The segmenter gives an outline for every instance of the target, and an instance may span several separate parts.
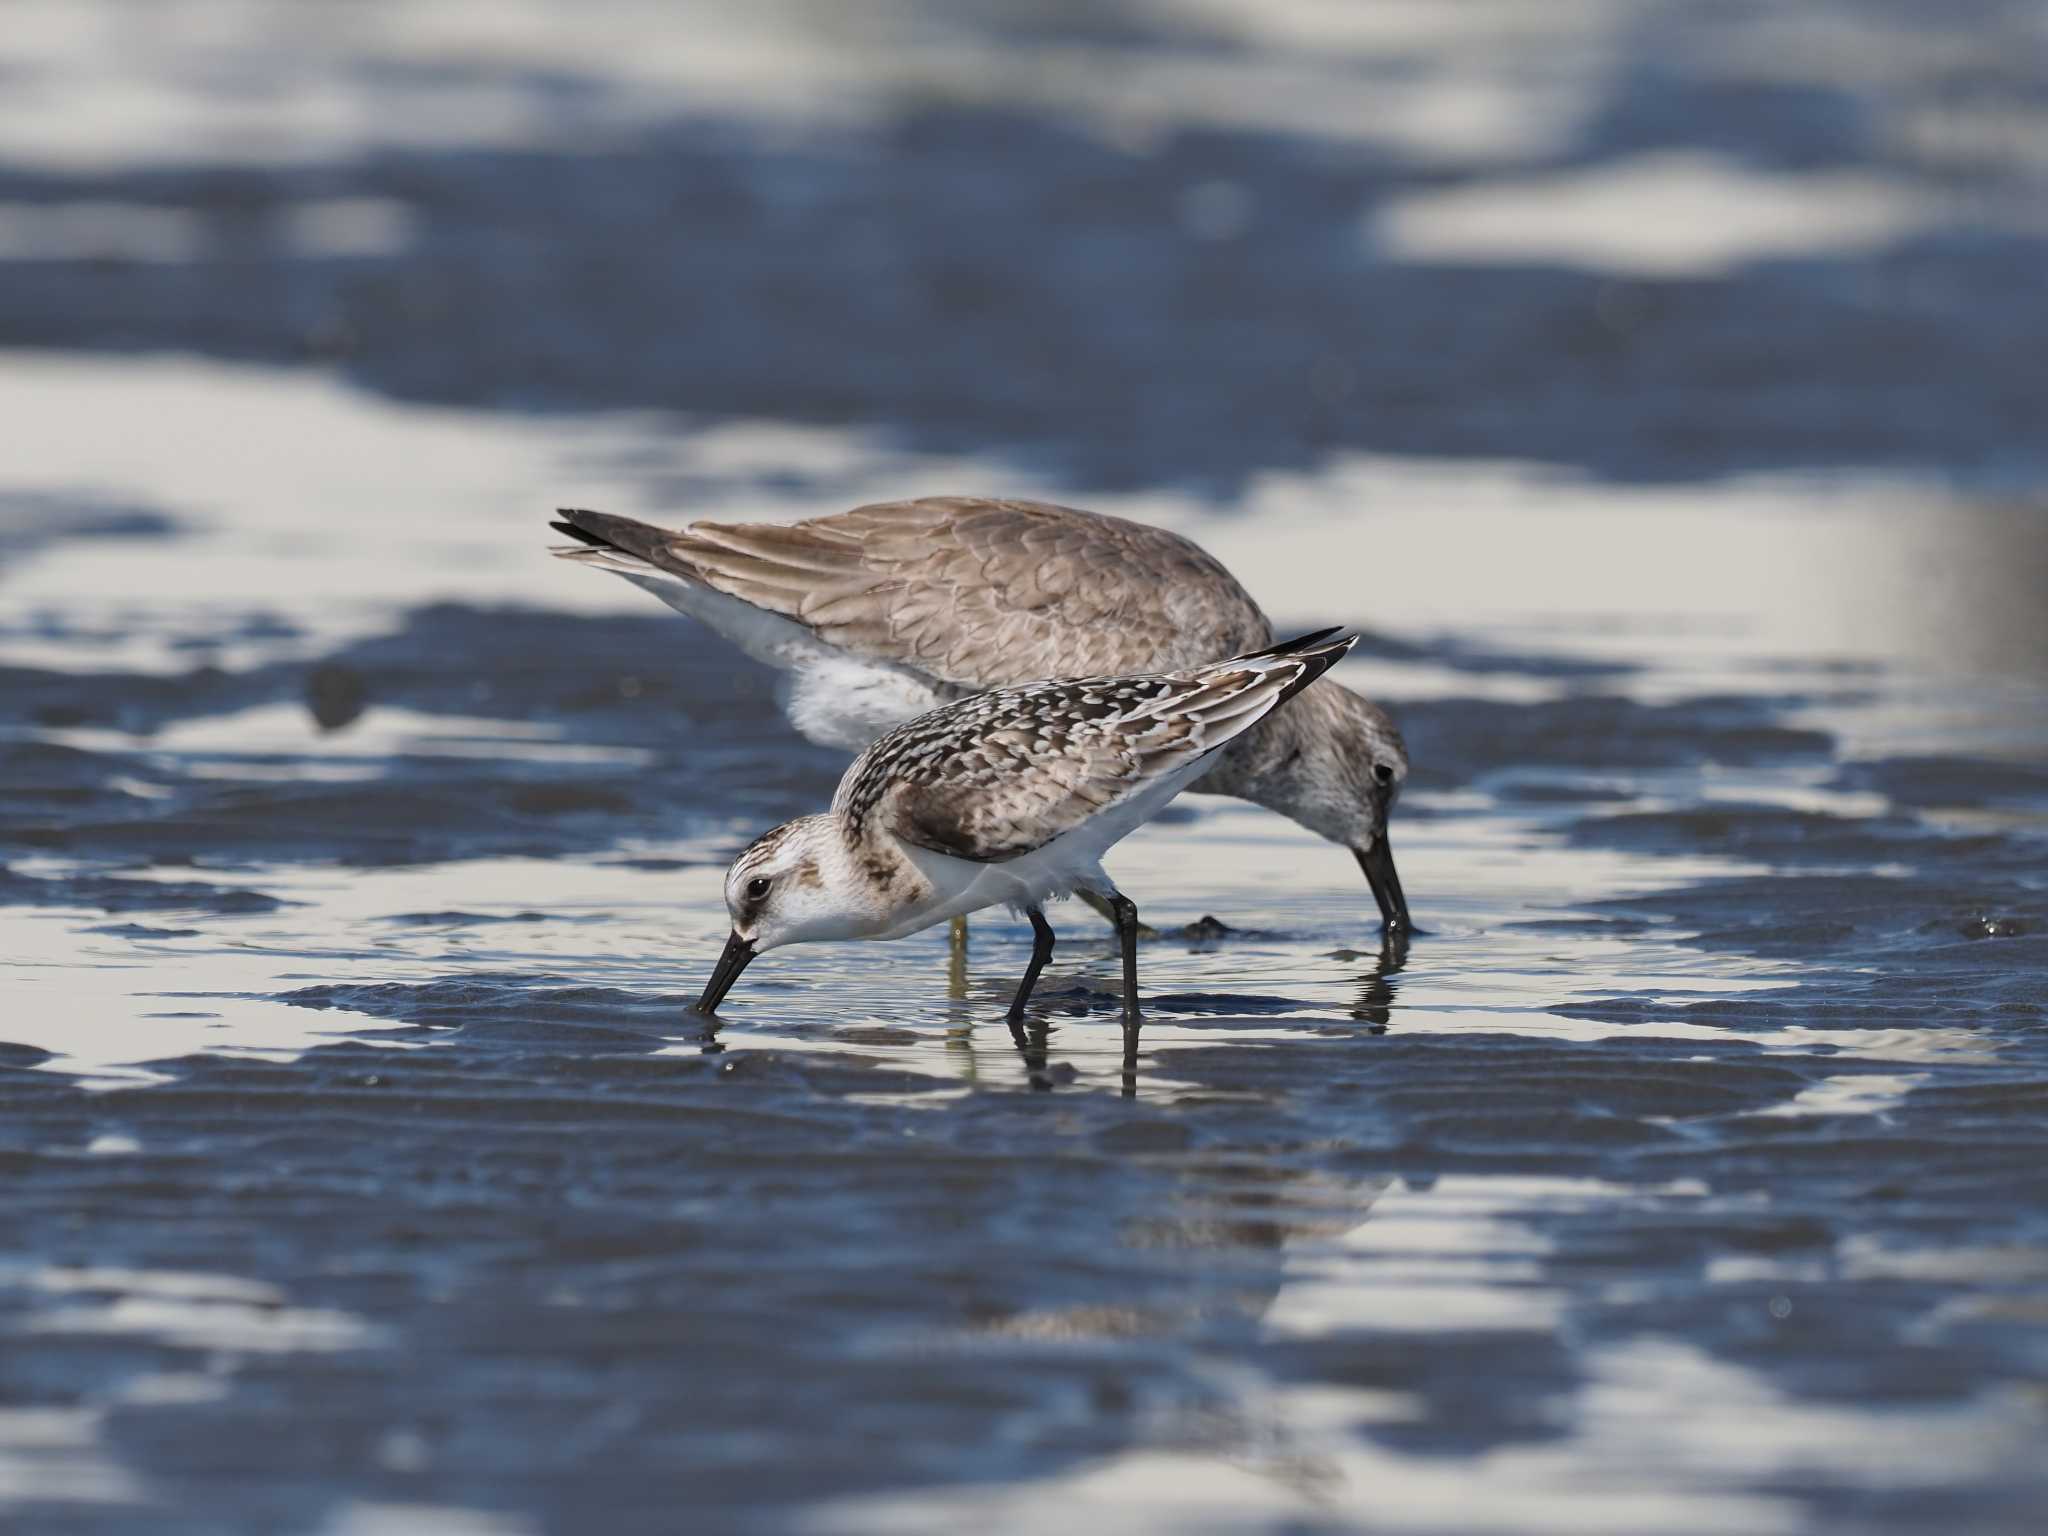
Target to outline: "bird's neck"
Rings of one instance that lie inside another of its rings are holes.
[[[831,812],[837,842],[834,851],[836,881],[849,901],[860,908],[879,929],[894,928],[904,915],[931,899],[931,881],[908,854],[902,844],[871,816],[854,825],[843,815]]]

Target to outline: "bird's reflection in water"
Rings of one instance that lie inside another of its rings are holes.
[[[1358,994],[1349,1012],[1373,1034],[1383,1034],[1389,1029],[1394,1009],[1398,976],[1406,965],[1410,941],[1406,932],[1384,935],[1380,948],[1358,980]],[[1061,1073],[1049,1060],[1050,1023],[1045,1013],[1035,1013],[1027,1020],[1009,1020],[1007,1024],[1033,1090],[1049,1091],[1062,1082],[1075,1080],[1072,1072]],[[1137,1090],[1139,1029],[1124,1032],[1120,1087],[1124,1097],[1134,1097]]]
[[[1010,1033],[1022,1059],[1030,1086],[1036,1091],[1049,1091],[1054,1085],[1050,1076],[1048,1059],[1050,1026],[1043,1014],[1028,1021],[1013,1019],[1007,1020]]]
[[[1025,1020],[1007,1020],[1012,1039],[1022,1059],[1030,1087],[1036,1091],[1049,1091],[1056,1086],[1076,1081],[1079,1075],[1070,1065],[1052,1063],[1049,1058],[1050,1021],[1043,1013]],[[1121,1092],[1124,1097],[1136,1097],[1139,1031],[1126,1028],[1123,1033],[1123,1050],[1121,1062]]]
[[[1351,1016],[1367,1025],[1372,1034],[1384,1034],[1391,1023],[1397,987],[1395,978],[1404,970],[1410,943],[1404,932],[1385,935],[1377,953],[1359,977],[1357,998],[1350,1010]],[[1026,1020],[1007,1019],[1010,1035],[1022,1061],[1030,1088],[1045,1092],[1078,1078],[1073,1069],[1050,1061],[1051,1024],[1047,1013],[1035,1010]],[[1120,1078],[1121,1096],[1136,1097],[1138,1077],[1138,1048],[1143,1030],[1124,1030]],[[956,1003],[967,1001],[966,949],[957,934],[949,952],[949,998]],[[693,1011],[693,1037],[707,1056],[722,1053],[726,1048],[717,1037],[720,1019]],[[974,1021],[967,1019],[947,1029],[947,1046],[973,1056]],[[1338,952],[1344,958],[1365,958],[1347,950]]]
[[[1396,991],[1394,979],[1405,966],[1410,941],[1406,932],[1395,932],[1385,936],[1378,954],[1360,978],[1358,997],[1351,1011],[1353,1017],[1369,1025],[1374,1033],[1384,1033],[1390,1023]]]
[[[953,1001],[964,1001],[968,995],[968,931],[965,918],[954,918],[949,926],[948,977],[947,997]]]

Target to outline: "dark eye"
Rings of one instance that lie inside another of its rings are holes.
[[[1378,782],[1384,785],[1390,783],[1394,777],[1394,770],[1391,764],[1380,762],[1374,765],[1374,775]]]
[[[757,901],[765,897],[769,890],[771,882],[768,877],[753,877],[747,884],[745,891],[747,899],[751,901]]]

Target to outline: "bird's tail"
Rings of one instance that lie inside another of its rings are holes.
[[[577,541],[575,545],[555,548],[554,553],[559,557],[625,574],[647,574],[664,566],[659,556],[664,545],[676,536],[670,531],[627,517],[584,509],[562,508],[549,526]]]

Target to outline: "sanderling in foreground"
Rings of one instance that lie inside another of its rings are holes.
[[[564,509],[554,527],[580,541],[557,554],[626,577],[785,673],[784,708],[798,730],[817,743],[858,751],[896,724],[970,693],[1033,678],[1167,672],[1200,666],[1272,643],[1272,625],[1243,587],[1214,558],[1176,533],[1116,518],[1029,501],[931,498],[870,506],[789,525],[698,523],[676,532],[608,513]],[[1387,819],[1409,769],[1401,738],[1385,710],[1328,680],[1208,760],[1193,790],[1251,799],[1354,851],[1390,933],[1406,933],[1411,921],[1387,838]]]
[[[889,731],[864,751],[842,777],[829,812],[790,821],[764,834],[738,855],[724,880],[732,931],[697,1007],[710,1014],[757,955],[791,943],[840,939],[893,939],[997,903],[1022,912],[1034,928],[1034,950],[1008,1015],[1018,1021],[1055,941],[1041,906],[1051,897],[1085,889],[1104,899],[1121,942],[1126,1055],[1134,1054],[1138,1023],[1136,906],[1111,883],[1099,860],[1109,847],[1147,820],[1206,768],[1211,758],[1304,689],[1347,652],[1358,637],[1326,630],[1227,661],[1158,674],[1047,680],[992,690],[935,709]]]

